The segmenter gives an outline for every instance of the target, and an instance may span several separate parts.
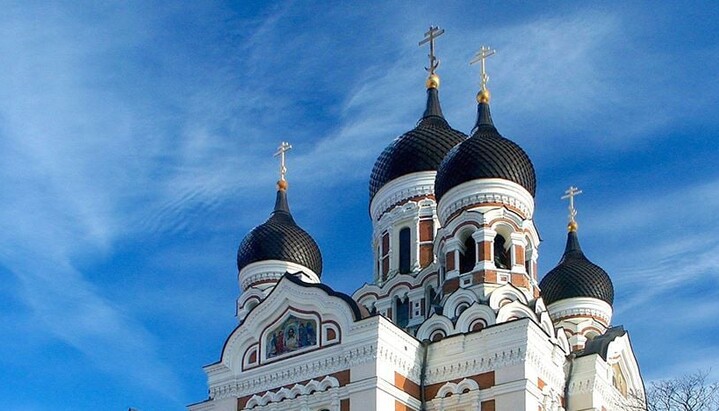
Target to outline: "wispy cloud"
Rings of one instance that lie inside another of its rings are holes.
[[[433,17],[443,17],[448,31],[440,40],[443,109],[453,126],[468,133],[475,118],[476,68],[466,65],[475,48],[486,42],[500,51],[489,63],[495,118],[501,131],[526,147],[545,164],[567,152],[555,147],[572,133],[578,155],[615,151],[628,141],[655,138],[651,131],[687,115],[655,99],[658,91],[676,96],[694,95],[696,105],[716,102],[715,82],[687,85],[678,74],[697,61],[717,62],[715,50],[691,50],[685,63],[659,53],[643,53],[642,44],[627,42],[626,17],[618,13],[577,9],[538,14],[520,23],[467,25],[464,10],[436,13],[435,8],[376,4],[371,10],[354,10],[350,5],[326,6],[321,13],[308,12],[303,4],[287,3],[250,16],[207,5],[153,7],[134,5],[78,7],[8,6],[0,18],[0,211],[0,263],[15,279],[4,284],[28,312],[1,315],[16,324],[36,321],[53,338],[79,350],[100,370],[171,398],[183,395],[176,365],[167,361],[159,335],[147,324],[174,311],[194,325],[222,310],[218,304],[208,304],[216,278],[226,275],[233,288],[222,296],[236,293],[231,253],[207,253],[196,233],[209,237],[237,229],[237,241],[249,227],[262,221],[269,211],[277,166],[270,154],[281,139],[295,144],[290,165],[293,210],[305,212],[317,229],[356,240],[346,255],[370,254],[366,241],[355,232],[339,233],[327,207],[348,205],[364,214],[365,190],[360,201],[336,188],[364,189],[374,159],[392,139],[411,128],[423,110],[426,51],[415,48],[419,37]],[[681,277],[691,281],[710,274],[717,244],[701,221],[719,205],[717,181],[659,196],[639,196],[624,202],[621,210],[586,210],[583,215],[596,217],[597,235],[652,230],[661,239],[648,243],[631,236],[636,261],[608,265],[631,288],[644,281],[652,286],[634,293],[618,305],[618,315],[651,305],[651,300],[682,288]],[[143,279],[127,278],[127,298],[142,299],[125,304],[114,283],[91,268],[127,248],[151,248],[166,239],[186,239],[176,254],[166,248],[149,263],[137,264],[159,286],[144,290]],[[183,263],[202,275],[203,286],[171,287]],[[328,256],[325,260],[353,276],[363,269],[345,267],[347,259]],[[697,234],[676,241],[674,218]],[[632,47],[642,51],[642,59],[633,58]],[[677,276],[662,275],[669,264]],[[717,312],[708,301],[702,312]]]

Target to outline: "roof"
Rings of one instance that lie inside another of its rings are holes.
[[[395,179],[415,172],[428,171],[435,171],[446,155],[454,146],[466,139],[465,134],[450,127],[442,113],[437,89],[431,87],[427,92],[427,104],[425,112],[415,128],[395,139],[380,155],[376,161],[371,174],[369,189],[371,200],[384,185]]]
[[[257,261],[276,260],[292,262],[308,268],[320,277],[322,270],[322,257],[318,245],[310,235],[296,224],[290,212],[285,190],[278,190],[274,210],[266,222],[252,229],[245,237],[240,244],[237,255],[237,266],[240,271],[246,266]]]
[[[477,179],[494,178],[500,178],[514,182],[522,186],[534,197],[536,190],[536,178],[533,165],[528,156],[520,146],[510,140],[503,137],[497,130],[492,121],[489,104],[483,102],[478,105],[477,122],[471,137],[452,149],[438,168],[435,184],[435,195],[438,201],[451,189],[463,183]]]
[[[581,249],[576,231],[569,231],[564,254],[558,265],[546,274],[542,279],[540,283],[541,294],[546,304],[549,305],[560,300],[576,297],[584,297],[595,298],[607,302],[611,307],[614,297],[614,290],[612,282],[608,274],[601,268],[587,259]]]
[[[319,288],[332,297],[336,297],[342,299],[350,308],[352,310],[355,321],[372,316],[365,306],[359,304],[350,296],[344,293],[333,290],[331,287],[322,283],[309,283],[301,280],[298,274],[285,273],[283,277],[288,279],[293,283],[300,286],[308,288]]]
[[[596,354],[600,355],[602,359],[607,360],[607,355],[609,344],[617,338],[626,334],[626,332],[622,326],[616,326],[608,329],[605,333],[587,341],[583,350],[578,353],[577,357],[587,356],[589,355]]]

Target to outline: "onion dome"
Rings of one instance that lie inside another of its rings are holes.
[[[612,305],[614,297],[614,290],[612,282],[609,276],[604,270],[587,259],[581,249],[576,230],[576,223],[570,223],[569,231],[564,255],[557,266],[544,276],[540,283],[541,294],[547,306],[555,302],[566,299],[578,297],[585,297],[598,299]]]
[[[428,81],[426,110],[415,128],[395,139],[381,154],[375,163],[370,179],[369,192],[371,201],[380,189],[392,180],[412,173],[426,171],[435,171],[447,153],[456,145],[465,140],[467,136],[463,133],[452,128],[450,126],[443,116],[439,100],[438,92],[439,78],[433,74]]]
[[[266,222],[252,229],[242,241],[239,247],[237,257],[237,265],[239,271],[251,263],[268,260],[278,260],[298,264],[311,270],[320,277],[322,269],[322,258],[318,245],[310,235],[296,224],[290,212],[287,198],[285,181],[280,181],[278,190],[274,210]]]
[[[499,178],[516,183],[523,187],[534,197],[536,189],[536,179],[533,165],[527,154],[515,143],[503,137],[497,130],[493,123],[490,112],[488,91],[484,90],[478,96],[478,111],[477,120],[472,136],[451,150],[438,168],[437,176],[435,182],[435,193],[438,203],[442,196],[454,188],[466,182],[478,179]]]

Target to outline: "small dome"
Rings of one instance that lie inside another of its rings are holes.
[[[555,302],[565,299],[577,297],[584,297],[595,298],[607,302],[611,307],[614,297],[614,290],[612,282],[608,274],[600,267],[594,264],[585,257],[580,247],[576,231],[569,231],[566,248],[563,256],[558,265],[543,277],[540,283],[541,294],[547,306]]]
[[[447,121],[443,117],[436,88],[428,88],[427,93],[427,107],[421,119],[415,128],[394,140],[382,153],[377,160],[372,171],[370,179],[370,201],[374,198],[375,194],[386,184],[395,179],[415,172],[428,171],[435,171],[447,153],[456,145],[466,139],[466,135],[450,127]]]
[[[536,189],[536,180],[534,168],[527,154],[515,143],[501,136],[493,124],[488,103],[482,101],[478,107],[478,119],[472,136],[452,149],[438,168],[437,176],[435,182],[435,194],[438,202],[442,196],[455,187],[472,180],[490,178],[499,178],[514,182],[523,187],[534,197]]]
[[[280,189],[277,193],[275,209],[267,221],[251,230],[240,244],[237,256],[237,266],[240,271],[246,266],[255,262],[267,260],[277,260],[295,263],[308,268],[320,277],[322,269],[322,257],[318,246],[312,237],[295,223],[289,209],[285,190]]]

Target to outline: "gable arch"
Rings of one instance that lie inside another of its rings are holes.
[[[520,290],[513,285],[509,283],[503,285],[492,292],[489,299],[489,306],[495,310],[499,310],[503,304],[501,303],[508,298],[511,302],[517,301],[521,302],[524,306],[528,305],[528,300],[525,294]]]
[[[460,288],[449,296],[447,300],[444,304],[444,311],[445,315],[454,317],[458,306],[464,302],[470,306],[478,301],[477,295],[472,291],[468,290],[469,289]]]
[[[455,326],[455,330],[462,333],[472,331],[471,328],[474,323],[478,320],[482,320],[485,326],[490,326],[496,324],[496,316],[494,311],[489,306],[482,304],[474,303],[461,314],[457,320]]]
[[[402,299],[410,293],[411,289],[410,284],[404,283],[404,282],[396,285],[392,287],[389,291],[387,295],[392,299],[398,298]]]
[[[437,331],[443,331],[445,336],[448,336],[454,334],[454,326],[451,320],[443,315],[435,314],[424,322],[417,331],[417,338],[421,341],[427,340]]]
[[[457,391],[457,384],[451,382],[447,382],[439,389],[435,398],[443,398],[456,393]]]
[[[528,318],[533,320],[533,321],[537,322],[536,316],[532,310],[527,306],[523,304],[518,301],[514,301],[501,307],[497,315],[496,322],[501,323],[506,322],[512,319]]]
[[[459,226],[453,233],[453,237],[463,242],[467,240],[476,231],[481,227],[473,222],[466,222]]]
[[[456,393],[459,394],[463,393],[466,390],[471,391],[478,390],[479,386],[477,382],[471,379],[465,378],[457,384],[456,389]]]
[[[554,326],[548,313],[548,312],[544,311],[539,314],[538,313],[540,327],[551,337],[555,336],[554,330]]]
[[[243,354],[253,345],[259,343],[261,352],[266,346],[266,338],[261,338],[257,330],[263,330],[263,334],[277,322],[281,316],[288,312],[299,313],[311,313],[317,317],[318,325],[330,322],[336,324],[339,330],[348,329],[354,322],[366,317],[370,314],[347,295],[335,292],[325,285],[319,284],[307,284],[292,276],[284,275],[268,295],[259,305],[252,310],[227,338],[223,347],[220,358],[217,364],[228,368],[235,375],[242,371]],[[258,357],[262,360],[265,355],[262,351]]]

